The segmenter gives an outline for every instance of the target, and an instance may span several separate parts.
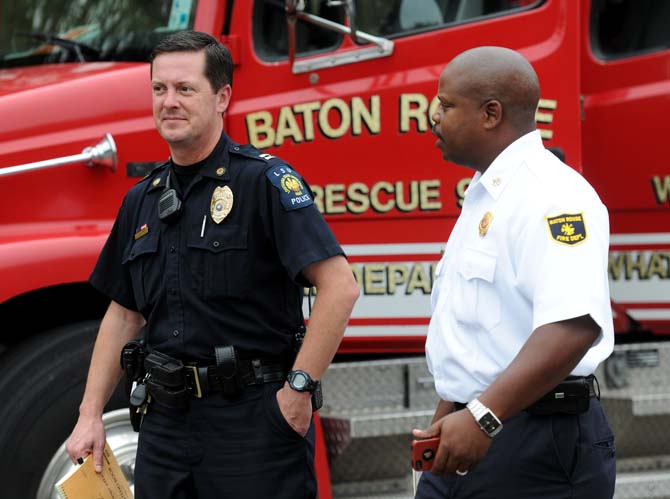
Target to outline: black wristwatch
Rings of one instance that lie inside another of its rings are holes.
[[[312,407],[313,411],[320,409],[323,403],[321,385],[320,381],[314,381],[305,371],[299,370],[294,370],[289,373],[287,379],[289,386],[294,390],[298,392],[307,392],[311,394]]]
[[[300,392],[305,392],[314,393],[318,385],[318,381],[314,381],[305,371],[299,370],[294,370],[289,372],[287,379],[289,386],[294,390]]]

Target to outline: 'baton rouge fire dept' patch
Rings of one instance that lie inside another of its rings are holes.
[[[576,214],[563,214],[552,217],[546,217],[547,222],[551,237],[556,242],[570,246],[578,244],[586,240],[587,235],[584,218],[582,213]]]
[[[266,172],[266,176],[275,187],[279,190],[281,202],[286,210],[292,210],[306,207],[313,204],[313,200],[311,194],[306,187],[302,179],[298,173],[287,165],[280,165],[272,168]]]

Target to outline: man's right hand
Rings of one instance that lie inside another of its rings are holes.
[[[73,462],[77,463],[78,459],[82,459],[93,453],[95,471],[99,473],[102,471],[103,453],[106,439],[106,435],[101,416],[80,416],[72,433],[66,443],[66,450]]]

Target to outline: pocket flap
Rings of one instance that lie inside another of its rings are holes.
[[[237,249],[247,249],[247,229],[237,225],[231,225],[221,226],[207,227],[201,238],[201,227],[199,226],[192,229],[187,245],[191,248],[196,248],[210,251],[216,253],[226,250]]]
[[[466,280],[477,279],[481,279],[493,284],[496,268],[497,256],[492,254],[486,253],[480,250],[469,248],[465,248],[462,263],[459,267],[458,271]]]
[[[158,246],[160,231],[151,232],[140,238],[132,242],[126,249],[122,264],[131,261],[132,261],[139,257],[139,256],[151,253],[156,253],[158,249]]]

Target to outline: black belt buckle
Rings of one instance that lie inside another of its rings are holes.
[[[222,390],[224,397],[229,398],[235,398],[244,390],[244,384],[242,378],[238,371],[237,358],[234,346],[217,346],[215,349],[215,357]]]

